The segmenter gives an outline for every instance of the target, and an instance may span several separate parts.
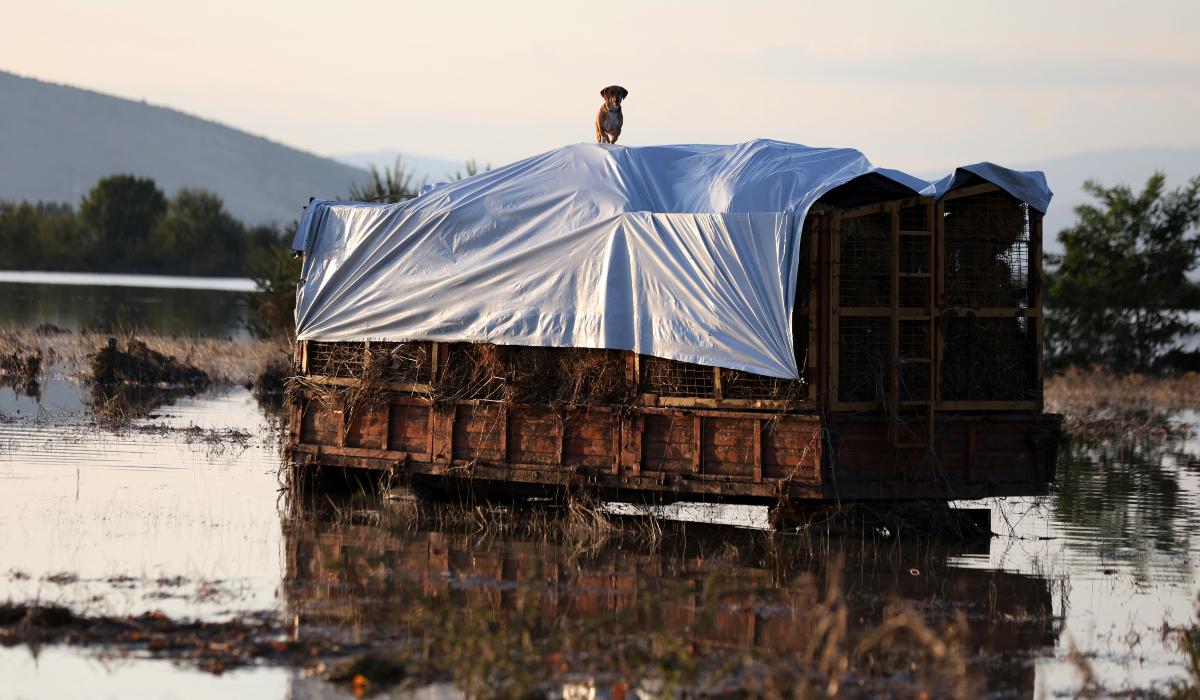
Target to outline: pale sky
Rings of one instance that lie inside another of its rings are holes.
[[[113,0],[93,2],[0,0],[0,70],[172,107],[323,155],[392,149],[455,160],[471,157],[500,164],[575,142],[592,141],[600,88],[615,83],[629,89],[621,144],[729,143],[764,137],[822,146],[858,147],[877,165],[925,171],[985,160],[1013,164],[1120,146],[1200,146],[1200,2],[974,2],[632,2],[548,3],[440,2],[400,3]]]

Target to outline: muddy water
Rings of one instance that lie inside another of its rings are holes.
[[[186,335],[212,337],[248,337],[242,319],[246,314],[245,293],[254,289],[253,281],[233,278],[189,278],[156,276],[77,273],[13,272],[0,271],[0,323],[31,328],[47,324],[74,331],[87,328],[110,328],[117,323],[143,327],[164,335]]]
[[[1026,697],[1072,691],[1078,684],[1076,668],[1065,659],[1072,644],[1087,654],[1107,687],[1161,683],[1183,674],[1182,658],[1160,632],[1164,621],[1183,625],[1194,618],[1200,459],[1194,442],[1178,441],[1151,446],[1075,445],[1069,488],[1049,498],[992,502],[995,539],[975,546],[787,535],[764,538],[765,510],[740,507],[674,506],[660,536],[645,538],[646,518],[623,518],[625,534],[562,542],[537,535],[538,520],[523,509],[488,510],[483,529],[426,508],[415,520],[411,508],[344,498],[289,503],[280,489],[277,425],[245,390],[175,399],[130,429],[114,432],[90,426],[85,397],[72,383],[51,379],[33,396],[0,390],[0,599],[60,602],[82,613],[120,615],[160,610],[172,616],[217,620],[265,610],[286,623],[331,630],[366,643],[412,644],[412,610],[421,609],[446,623],[486,610],[498,615],[532,601],[534,643],[563,629],[577,629],[574,644],[599,648],[639,634],[663,644],[686,637],[732,653],[801,657],[809,647],[814,624],[808,613],[826,597],[834,563],[842,564],[851,631],[878,625],[887,606],[901,599],[936,624],[964,612],[969,630],[964,641],[972,667],[993,697]],[[0,676],[12,697],[152,697],[350,697],[349,689],[309,676],[306,669],[257,668],[212,675],[146,656],[75,646],[43,649],[0,648]],[[605,627],[571,627],[593,619],[618,620],[620,636]],[[423,689],[426,697],[455,697],[452,685]],[[531,517],[531,527],[494,527]]]

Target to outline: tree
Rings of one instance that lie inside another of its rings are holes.
[[[290,243],[298,227],[298,222],[292,221],[277,238],[277,242],[271,244],[269,256],[258,263],[252,263],[253,275],[257,290],[245,296],[250,315],[243,320],[248,329],[259,338],[286,337],[291,338],[295,337],[295,321],[294,312],[296,303],[297,285],[301,274],[302,258],[290,256]]]
[[[476,175],[480,172],[477,163],[475,159],[470,159],[465,162],[466,177],[472,177]],[[464,176],[461,171],[455,171],[455,173],[446,173],[447,180],[456,181],[464,180]],[[487,172],[491,170],[490,161],[485,167],[484,171]]]
[[[415,168],[407,169],[402,164],[401,157],[397,156],[393,168],[386,168],[382,179],[374,163],[367,164],[371,178],[361,186],[351,182],[349,195],[346,201],[359,201],[378,200],[386,196],[405,195],[416,195],[421,187],[425,184],[425,178],[415,188],[412,183],[415,176]]]
[[[181,188],[173,197],[165,213],[154,227],[152,239],[159,263],[159,271],[170,274],[201,275],[234,275],[242,273],[246,234],[244,226],[225,211],[220,197],[204,189]]]
[[[1164,193],[1165,175],[1156,171],[1140,194],[1135,195],[1127,185],[1106,188],[1092,179],[1085,182],[1083,189],[1098,200],[1100,206],[1082,205],[1076,208],[1077,223],[1057,235],[1065,253],[1046,257],[1052,269],[1046,278],[1047,334],[1051,365],[1103,363],[1121,369],[1146,369],[1180,334],[1196,332],[1200,327],[1187,320],[1186,312],[1200,308],[1200,292],[1186,278],[1200,260],[1200,238],[1187,236],[1200,220],[1200,176],[1172,192]]]
[[[152,178],[138,178],[132,175],[114,175],[100,180],[82,201],[80,215],[84,224],[91,229],[95,237],[96,251],[100,265],[107,265],[111,268],[136,270],[139,265],[156,257],[148,248],[150,232],[158,218],[167,210],[167,200]]]

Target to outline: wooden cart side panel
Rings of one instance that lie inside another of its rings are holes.
[[[506,447],[506,413],[503,407],[492,405],[477,405],[459,405],[452,433],[452,459],[458,461],[502,462],[507,460]]]
[[[619,441],[619,422],[611,411],[591,410],[573,411],[564,419],[562,458],[564,465],[595,467],[611,469],[615,460],[614,447]]]
[[[558,412],[545,407],[530,406],[514,407],[509,414],[508,459],[514,462],[520,463],[554,465],[559,464],[562,451],[559,430],[560,418]]]
[[[685,413],[671,415],[655,414],[643,416],[644,428],[642,434],[642,473],[654,472],[669,473],[692,473],[698,447],[695,440],[695,428],[693,415]]]
[[[394,403],[389,406],[388,437],[388,450],[413,454],[428,455],[430,450],[430,407],[426,405],[399,404]]]
[[[350,422],[346,434],[346,446],[371,449],[386,449],[389,432],[389,415],[386,405],[370,407],[357,411]]]
[[[339,427],[342,415],[340,411],[335,412],[321,402],[314,400],[307,400],[305,405],[301,420],[299,441],[304,444],[333,446],[338,444]]]
[[[824,457],[824,443],[821,438],[822,424],[820,419],[782,418],[763,425],[760,433],[762,471],[764,479],[787,479],[795,483],[811,485],[820,485],[822,477],[821,469]]]
[[[703,474],[723,476],[737,476],[751,478],[755,476],[759,420],[755,418],[722,418],[703,418],[701,428],[701,449],[703,469]]]

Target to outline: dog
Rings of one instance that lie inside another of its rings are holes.
[[[628,91],[622,87],[613,85],[605,88],[600,93],[605,101],[596,118],[596,133],[598,143],[604,143],[615,144],[621,132],[623,124],[623,116],[621,106],[622,101],[627,97]]]

